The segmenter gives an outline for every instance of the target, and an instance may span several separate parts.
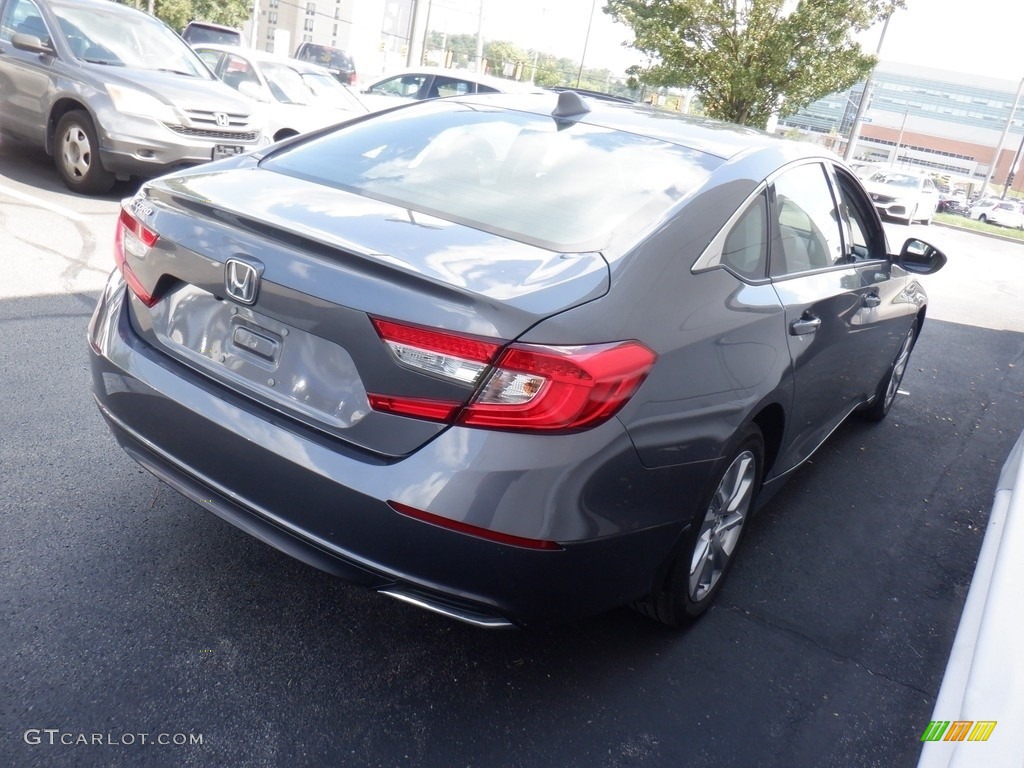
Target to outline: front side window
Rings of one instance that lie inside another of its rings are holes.
[[[427,79],[427,75],[402,75],[385,80],[369,89],[370,93],[409,98],[415,98]]]
[[[49,44],[50,34],[37,6],[32,0],[13,0],[6,6],[3,16],[0,20],[0,40],[10,42],[14,33],[36,36],[44,44]]]
[[[872,210],[873,206],[861,191],[859,185],[841,169],[836,168],[836,178],[839,203],[844,222],[848,225],[845,232],[847,259],[851,261],[886,258],[886,243],[883,231],[879,228]]]
[[[774,216],[777,227],[778,247],[772,248],[771,276],[780,276],[829,267],[844,260],[840,230],[840,219],[823,166],[818,162],[798,166],[781,174],[773,183],[775,201]]]

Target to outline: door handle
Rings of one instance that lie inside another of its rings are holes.
[[[801,318],[793,322],[790,327],[791,335],[804,335],[814,333],[820,326],[822,322],[820,318],[809,313],[805,313]]]
[[[871,308],[880,306],[881,302],[881,298],[875,293],[871,293],[864,296],[862,303],[864,307]]]

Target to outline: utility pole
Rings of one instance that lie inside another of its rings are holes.
[[[1002,192],[1001,199],[1005,199],[1009,189],[1014,180],[1021,155],[1024,154],[1024,137],[1023,135],[1020,144],[1015,154],[1006,178]]]
[[[596,8],[596,0],[593,0],[582,54],[576,82],[576,88],[579,88],[582,76],[583,69],[591,32],[593,18]]]
[[[412,0],[412,5],[406,55],[406,67],[419,66],[423,56],[423,46],[426,34],[424,28],[426,24],[426,14],[422,11],[422,0]]]
[[[483,31],[484,9],[484,0],[480,0],[479,6],[478,25],[476,53],[477,61],[477,72],[481,74],[485,73],[485,69],[483,55]]]
[[[250,47],[255,50],[258,46],[258,32],[260,9],[260,0],[253,0],[253,7],[252,24],[250,38]],[[153,0],[150,0],[150,4],[152,5]]]
[[[902,143],[903,139],[908,116],[909,116],[909,110],[905,111],[905,112],[895,149],[892,159],[890,163],[890,167],[894,167],[899,155],[900,147]]]
[[[1016,93],[1007,122],[996,146],[993,159],[991,163],[983,186],[981,192],[983,198],[987,193],[988,187],[993,175],[1001,153],[1003,144],[1008,134],[1013,121],[1021,94],[1024,89],[1024,78],[1022,78]]]
[[[872,70],[865,83],[861,98],[843,157],[847,161],[854,159],[854,149],[859,136],[864,114],[871,98],[871,93],[874,71]],[[880,53],[891,16],[891,12],[885,17],[883,26],[876,49],[876,58]]]

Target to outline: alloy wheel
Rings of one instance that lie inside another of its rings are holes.
[[[754,495],[757,470],[757,462],[752,451],[747,450],[737,455],[725,473],[712,499],[698,533],[691,560],[689,579],[689,595],[692,602],[699,602],[712,590],[725,571],[734,552],[749,512]]]
[[[893,366],[892,372],[890,376],[885,396],[885,406],[886,410],[890,407],[895,399],[909,360],[913,346],[915,333],[915,329],[911,328],[904,340]]]

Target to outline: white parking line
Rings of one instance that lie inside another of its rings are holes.
[[[75,211],[28,194],[0,185],[0,195],[5,195],[58,214],[74,221],[86,221],[86,217]]]

